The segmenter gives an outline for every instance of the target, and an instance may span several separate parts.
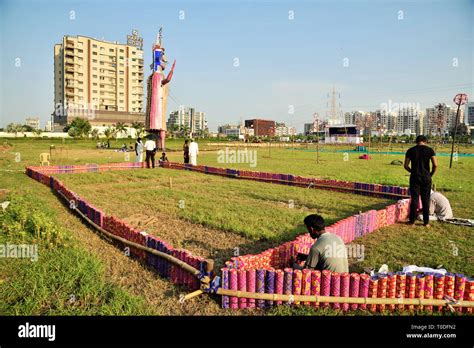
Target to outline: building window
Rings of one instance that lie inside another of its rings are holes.
[[[93,51],[92,54],[93,55],[97,55],[97,52]]]
[[[93,61],[92,59],[93,63],[97,63],[97,59],[93,59]]]
[[[95,44],[92,45],[93,48],[97,48],[97,45]]]

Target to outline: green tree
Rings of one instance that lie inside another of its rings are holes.
[[[34,132],[34,128],[26,124],[25,124],[20,127],[22,127],[22,131],[25,132]]]
[[[94,128],[90,133],[90,134],[94,140],[98,140],[99,138],[99,130],[96,128]]]
[[[34,128],[33,133],[38,137],[40,137],[43,131],[39,128],[35,129]]]
[[[81,118],[77,117],[67,126],[65,127],[64,131],[68,132],[68,133],[71,137],[78,138],[82,138],[89,135],[90,132],[92,127],[91,126],[88,120]]]
[[[9,123],[6,128],[6,132],[10,133],[14,133],[16,138],[18,132],[21,132],[23,129],[22,125],[15,123]]]
[[[134,130],[135,128],[136,136],[137,137],[141,137],[141,136],[144,132],[144,127],[143,123],[136,121],[134,123],[133,121],[131,126]]]
[[[115,128],[108,126],[103,132],[104,136],[106,137],[107,143],[107,147],[110,148],[110,140],[115,138],[117,131]]]
[[[126,124],[122,122],[118,122],[118,123],[114,125],[117,134],[118,133],[123,133],[128,134],[127,126]]]

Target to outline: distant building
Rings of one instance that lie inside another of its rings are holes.
[[[245,120],[245,127],[253,129],[255,136],[275,136],[276,126],[276,125],[275,121],[258,119],[252,119],[248,120]]]
[[[361,117],[365,115],[365,112],[361,111],[353,111],[349,112],[346,112],[344,115],[344,124],[356,124],[356,120]]]
[[[422,121],[423,117],[421,111],[416,108],[412,107],[406,107],[408,108],[403,108],[399,110],[396,120],[396,132],[400,135],[404,134],[411,135],[420,134],[422,130],[420,124],[420,120]],[[416,126],[418,122],[418,127]]]
[[[34,129],[39,129],[40,127],[40,120],[41,119],[32,117],[30,118],[26,118],[25,123],[25,125],[29,126]]]
[[[275,130],[275,136],[293,136],[297,134],[296,128],[294,127],[289,127],[287,126],[283,123],[276,123]]]
[[[304,126],[304,135],[309,135],[314,132],[315,132],[313,123],[305,123]]]
[[[449,134],[450,129],[454,127],[456,120],[457,107],[452,107],[443,103],[441,103],[431,108],[427,108],[424,120],[424,132],[428,135],[439,135],[444,136]],[[464,110],[460,108],[460,116],[458,121],[458,125],[464,122]]]
[[[474,127],[474,102],[470,102],[465,105],[464,114],[464,124],[465,122],[467,126]]]
[[[207,131],[208,127],[205,114],[204,112],[196,111],[191,107],[180,107],[180,109],[170,113],[167,123],[168,131],[180,127],[184,127],[188,129],[188,131],[194,135],[196,135],[203,131]]]
[[[53,125],[52,121],[48,121],[45,126],[44,129],[47,132],[52,132],[53,130]]]
[[[144,69],[143,50],[138,47],[95,39],[83,36],[64,36],[61,43],[54,46],[54,95],[55,109],[53,113],[53,128],[60,129],[77,117],[86,118],[93,125],[101,126],[114,124],[120,122],[130,124],[136,121],[144,123],[145,117],[143,113],[144,105]]]
[[[358,131],[356,125],[352,124],[343,124],[341,125],[328,125],[325,130],[325,138],[324,140],[326,144],[337,144],[335,143],[344,144],[355,144],[362,143],[362,138],[360,135],[360,131]]]
[[[250,135],[248,129],[245,128],[243,124],[239,125],[237,125],[226,124],[218,127],[218,132],[221,136],[232,137],[237,137],[240,139],[244,139],[246,135]]]

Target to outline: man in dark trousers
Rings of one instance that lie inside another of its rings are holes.
[[[189,140],[186,139],[184,144],[183,147],[184,163],[187,164],[189,163]]]
[[[435,173],[437,169],[437,160],[434,150],[426,145],[428,139],[423,135],[419,135],[416,139],[416,146],[409,149],[406,153],[404,167],[410,174],[410,189],[411,199],[409,219],[409,223],[414,225],[416,218],[419,199],[421,197],[423,212],[423,225],[430,228],[429,221],[430,195],[432,181],[432,177]],[[431,163],[431,171],[430,168],[430,161]]]
[[[153,139],[152,135],[149,135],[147,140],[144,145],[144,147],[146,151],[146,167],[150,169],[150,162],[151,160],[152,168],[155,168],[155,159],[156,147],[156,143]]]

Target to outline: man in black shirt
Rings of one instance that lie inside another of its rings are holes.
[[[415,222],[419,199],[421,197],[423,212],[423,222],[425,226],[429,227],[429,217],[430,193],[432,181],[432,177],[436,171],[437,167],[437,160],[434,150],[426,145],[428,139],[423,135],[419,135],[416,139],[416,146],[409,149],[406,153],[404,168],[411,173],[410,178],[410,189],[411,199],[409,220],[412,225]],[[432,165],[430,171],[430,161]]]

